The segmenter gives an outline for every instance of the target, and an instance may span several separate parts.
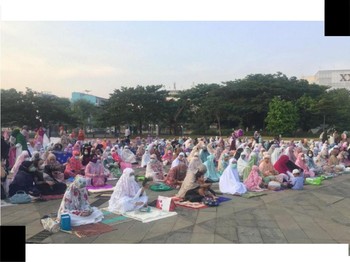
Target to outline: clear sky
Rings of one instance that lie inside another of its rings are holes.
[[[171,90],[176,82],[177,89],[185,89],[200,83],[218,83],[243,78],[249,74],[282,72],[289,77],[294,76],[299,77],[313,75],[319,70],[338,69],[350,69],[349,53],[350,37],[324,37],[324,23],[320,21],[271,21],[267,22],[239,21],[172,21],[131,21],[127,22],[115,21],[55,21],[29,21],[25,22],[5,21],[1,25],[1,87],[5,89],[13,88],[24,91],[26,86],[37,91],[43,91],[70,98],[73,91],[80,92],[90,89],[90,94],[108,98],[114,89],[122,87],[134,87],[138,85],[162,85]]]

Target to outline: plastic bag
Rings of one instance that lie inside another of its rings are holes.
[[[42,217],[40,221],[40,222],[45,230],[50,231],[48,232],[54,233],[58,232],[60,229],[60,225],[56,220],[51,217],[46,215],[47,216]]]
[[[322,178],[320,177],[316,177],[314,178],[306,178],[305,183],[305,184],[310,185],[321,185],[322,183]]]

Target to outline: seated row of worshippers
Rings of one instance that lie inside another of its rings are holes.
[[[312,177],[322,173],[340,172],[349,166],[349,148],[346,144],[330,146],[326,143],[302,141],[296,144],[282,141],[271,145],[268,150],[260,143],[246,141],[236,145],[237,150],[230,150],[230,140],[220,138],[207,140],[203,138],[197,139],[197,144],[190,138],[182,143],[175,145],[170,141],[165,141],[164,154],[160,154],[159,147],[160,143],[156,141],[148,145],[139,144],[135,155],[126,145],[121,149],[118,145],[102,147],[97,143],[82,143],[78,141],[72,149],[72,155],[67,162],[62,164],[57,160],[53,150],[49,146],[46,150],[34,151],[30,159],[26,150],[21,153],[11,170],[13,177],[9,187],[8,196],[12,195],[19,190],[24,190],[28,185],[38,189],[35,194],[62,194],[66,188],[64,180],[79,174],[85,176],[88,185],[103,185],[109,177],[120,178],[123,170],[137,163],[140,158],[141,162],[140,168],[146,168],[145,176],[153,181],[162,182],[180,191],[179,196],[183,197],[182,188],[188,188],[188,179],[191,185],[194,181],[194,177],[189,178],[188,174],[193,174],[202,163],[206,168],[204,178],[207,183],[224,182],[226,175],[230,169],[226,170],[228,166],[232,166],[231,178],[235,176],[241,187],[251,191],[269,188],[291,187],[299,170],[299,176],[303,178]],[[28,163],[23,163],[28,160],[33,162],[36,170],[32,180],[23,176],[23,169],[29,169]],[[242,194],[243,189],[226,192],[234,194]],[[168,165],[170,169],[166,174],[164,167]]]

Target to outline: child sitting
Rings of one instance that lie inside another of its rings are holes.
[[[304,180],[304,176],[300,174],[300,173],[299,169],[294,169],[292,173],[294,177],[290,183],[291,189],[296,190],[303,190]]]

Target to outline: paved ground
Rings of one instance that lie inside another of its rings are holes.
[[[44,231],[39,221],[43,215],[57,212],[61,200],[56,200],[4,207],[1,208],[1,225],[26,225],[26,243],[320,243],[337,243],[350,244],[350,176],[346,174],[324,181],[322,186],[315,186],[307,185],[303,191],[297,191],[287,190],[273,193],[269,191],[267,195],[248,199],[240,197],[227,195],[222,195],[233,199],[222,203],[220,206],[196,210],[177,207],[175,216],[148,223],[144,223],[134,220],[114,225],[117,230],[94,237],[79,238],[74,235],[61,232],[53,234]],[[108,198],[97,194],[90,194],[90,203],[101,208],[107,206]],[[150,202],[158,197],[159,192],[148,191]],[[167,191],[160,194],[171,196],[177,191]],[[214,189],[218,190],[218,185],[214,185]]]

